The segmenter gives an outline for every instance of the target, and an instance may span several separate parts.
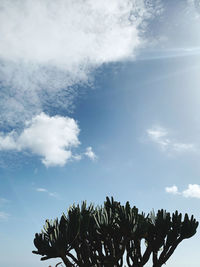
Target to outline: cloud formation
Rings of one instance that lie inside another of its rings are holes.
[[[58,194],[54,192],[53,194],[53,192],[49,192],[46,188],[37,188],[36,191],[39,192],[47,193],[48,195],[52,197],[56,197],[57,199],[58,195]]]
[[[174,194],[178,194],[178,190],[177,186],[174,185],[170,187],[166,187],[165,190],[167,193]]]
[[[43,188],[37,188],[36,191],[39,192],[47,192],[47,189]]]
[[[188,4],[189,4],[189,8],[194,9],[191,11],[196,11],[196,14],[194,13],[196,16],[193,17],[195,18],[199,18],[200,12],[200,1],[198,0],[187,0]]]
[[[73,119],[56,116],[52,117],[44,114],[60,114],[66,111],[70,111],[73,104],[73,99],[78,93],[77,85],[90,84],[93,71],[104,64],[121,61],[134,58],[137,49],[143,41],[144,31],[147,23],[160,8],[160,1],[130,0],[103,0],[99,1],[87,0],[59,0],[55,1],[49,0],[15,0],[1,0],[0,5],[0,103],[1,108],[0,119],[0,151],[22,151],[27,150],[42,158],[42,162],[47,166],[58,165],[62,166],[71,159],[80,160],[84,155],[93,160],[97,158],[91,148],[80,155],[72,155],[71,148],[78,146],[78,127]],[[71,136],[64,137],[64,133],[71,130]],[[27,123],[24,129],[24,122]]]
[[[177,186],[173,185],[172,187],[167,187],[166,186],[165,191],[168,193],[176,195],[181,195],[186,198],[200,198],[200,185],[196,184],[189,184],[187,189],[182,191],[183,192],[179,192]]]
[[[189,184],[187,189],[182,192],[182,195],[187,198],[200,198],[200,185],[196,184]]]
[[[170,154],[171,153],[175,153],[192,152],[196,151],[196,147],[194,144],[190,143],[184,143],[178,142],[172,138],[170,136],[168,132],[165,128],[159,126],[155,126],[151,128],[146,130],[147,135],[149,140],[157,145],[158,145],[161,150]]]
[[[42,158],[42,163],[46,166],[55,166],[57,165],[62,166],[68,162],[72,158],[72,154],[71,150],[73,147],[77,147],[80,143],[78,139],[79,132],[79,128],[75,120],[71,118],[67,117],[55,116],[51,117],[45,114],[46,113],[41,113],[33,118],[32,120],[26,122],[26,126],[20,134],[18,134],[14,131],[6,135],[2,133],[0,135],[0,150],[15,150],[19,151],[28,150]]]
[[[90,159],[94,161],[95,159],[96,161],[97,157],[95,153],[93,152],[92,147],[87,147],[86,150],[85,154],[84,152],[85,156],[86,156]]]
[[[59,0],[55,1],[49,0],[23,0],[19,1],[3,0],[0,3],[0,81],[2,89],[0,93],[0,103],[1,109],[0,120],[0,124],[14,127],[28,119],[29,120],[34,116],[51,107],[61,107],[67,109],[72,104],[74,93],[73,85],[81,83],[87,83],[90,79],[90,75],[93,70],[105,63],[120,61],[134,56],[135,50],[141,43],[141,33],[139,30],[156,11],[156,5],[143,0],[136,1],[124,0],[103,0],[99,1],[87,0]]]

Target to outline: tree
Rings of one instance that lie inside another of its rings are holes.
[[[41,233],[35,233],[34,245],[38,250],[32,252],[42,256],[41,260],[45,260],[58,257],[62,259],[66,267],[122,267],[124,262],[128,267],[143,267],[152,257],[152,267],[159,267],[165,264],[176,248],[182,240],[192,237],[196,232],[198,223],[194,217],[189,218],[187,214],[182,219],[182,214],[177,211],[172,214],[162,209],[156,213],[152,212],[146,216],[144,213],[139,213],[136,207],[131,207],[129,202],[123,205],[107,197],[104,205],[95,207],[92,205],[87,206],[85,201],[81,206],[75,205],[69,208],[67,215],[63,214],[59,220],[51,221],[47,220]]]

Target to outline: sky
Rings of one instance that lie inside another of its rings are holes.
[[[41,231],[46,219],[59,218],[71,204],[86,200],[97,205],[102,204],[106,196],[112,196],[122,203],[128,201],[146,213],[163,208],[170,212],[177,211],[193,215],[200,221],[200,114],[200,2],[196,0],[108,0],[97,1],[91,0],[34,0],[1,0],[0,5],[0,190],[0,266],[15,267],[49,266],[55,264],[59,260],[50,260],[42,263],[39,256],[32,254],[34,234]],[[199,231],[195,236],[182,242],[167,263],[168,267],[195,267],[199,266]]]

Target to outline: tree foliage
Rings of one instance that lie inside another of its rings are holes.
[[[128,201],[123,205],[107,197],[104,205],[95,207],[92,205],[87,206],[85,201],[81,206],[72,205],[68,210],[67,215],[63,214],[59,220],[51,221],[47,220],[41,233],[35,235],[34,244],[37,249],[34,253],[42,256],[41,260],[45,260],[58,257],[62,259],[64,263],[67,267],[120,267],[124,265],[131,267],[142,267],[152,258],[152,267],[160,267],[167,261],[182,240],[192,237],[196,232],[198,223],[192,215],[190,219],[186,213],[183,218],[182,213],[174,212],[172,215],[164,210],[159,210],[155,215],[154,211],[147,215],[140,213],[136,207],[131,207]]]

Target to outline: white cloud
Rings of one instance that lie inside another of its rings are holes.
[[[93,161],[95,161],[97,158],[97,156],[94,152],[92,148],[93,147],[87,147],[85,151],[86,152],[84,152],[80,154],[76,154],[72,156],[73,159],[77,161],[79,161],[83,159],[85,157],[86,157],[92,160]]]
[[[58,196],[59,195],[55,192],[50,192],[45,188],[36,188],[37,193],[38,192],[47,193],[49,196],[57,198]]]
[[[88,147],[87,146],[86,151],[84,154],[89,158],[94,161],[95,159],[96,161],[97,157],[95,153],[93,152],[92,147]]]
[[[200,198],[200,185],[196,184],[189,184],[187,189],[182,192],[182,195],[187,198]]]
[[[178,142],[172,138],[171,139],[170,135],[166,129],[162,127],[158,126],[155,126],[151,128],[146,130],[147,135],[150,140],[154,143],[158,145],[162,151],[165,151],[170,154],[171,153],[177,152],[178,153],[188,152],[192,152],[196,151],[196,147],[194,144],[190,143],[182,143]]]
[[[82,155],[78,154],[72,156],[74,160],[79,161],[82,159]]]
[[[188,12],[192,12],[193,10],[193,16],[195,19],[199,19],[200,9],[200,1],[198,0],[189,0],[187,1],[189,5],[188,8]],[[194,12],[195,10],[195,14]]]
[[[178,190],[177,186],[174,185],[170,187],[166,187],[165,190],[167,193],[176,194],[178,194]]]
[[[19,135],[13,132],[7,135],[1,135],[1,140],[0,150],[18,150],[16,151],[29,150],[34,154],[42,157],[42,163],[48,166],[55,166],[57,165],[62,166],[68,162],[72,157],[72,153],[71,149],[78,146],[80,143],[78,139],[79,128],[75,120],[71,118],[67,117],[55,116],[51,117],[43,113],[36,116],[31,120],[26,122],[26,126],[23,130]]]
[[[13,130],[12,132],[7,134],[7,135],[3,133],[0,132],[0,150],[10,150],[14,149],[18,150],[20,148],[18,148],[16,143],[15,140],[15,133]]]
[[[155,143],[159,145],[164,151],[168,146],[170,142],[170,141],[167,137],[168,133],[165,129],[159,126],[157,126],[150,129],[147,129],[147,134],[150,139]]]
[[[195,151],[196,149],[194,145],[194,144],[177,143],[176,143],[172,143],[173,150],[178,152],[191,151]]]
[[[47,192],[47,189],[43,188],[37,188],[36,191],[41,192]]]
[[[166,192],[172,194],[177,194],[181,195],[186,198],[200,198],[200,185],[196,184],[189,184],[187,189],[182,191],[183,192],[179,192],[177,186],[167,187],[165,189]]]
[[[7,0],[5,1],[1,0],[1,32],[3,36],[0,48],[2,58],[13,60],[22,59],[29,62],[46,63],[63,65],[63,68],[71,70],[79,64],[85,61],[86,58],[93,63],[101,63],[107,61],[111,61],[123,58],[132,53],[132,49],[139,44],[137,28],[138,21],[132,25],[129,20],[133,8],[130,1],[114,0],[97,2],[92,0],[80,1],[75,2],[71,0],[45,1],[35,0],[34,3],[30,0],[23,0],[14,2]],[[115,54],[112,50],[111,43],[114,46]],[[140,1],[140,7],[142,7],[142,1]],[[116,43],[117,40],[121,43]]]
[[[58,198],[58,194],[55,192],[48,192],[49,196],[53,197]]]
[[[133,57],[135,53],[135,49],[140,45],[141,41],[139,29],[156,12],[159,7],[159,0],[149,4],[144,0],[135,1],[125,0],[103,0],[99,1],[89,0],[58,0],[54,1],[46,0],[22,0],[18,1],[8,0],[0,0],[0,79],[1,83],[0,102],[1,109],[0,120],[0,124],[5,124],[14,127],[44,110],[43,107],[61,107],[67,109],[73,100],[74,91],[71,86],[78,83],[87,83],[90,78],[91,71],[105,63],[114,62]],[[8,142],[10,144],[10,138],[8,137]]]

